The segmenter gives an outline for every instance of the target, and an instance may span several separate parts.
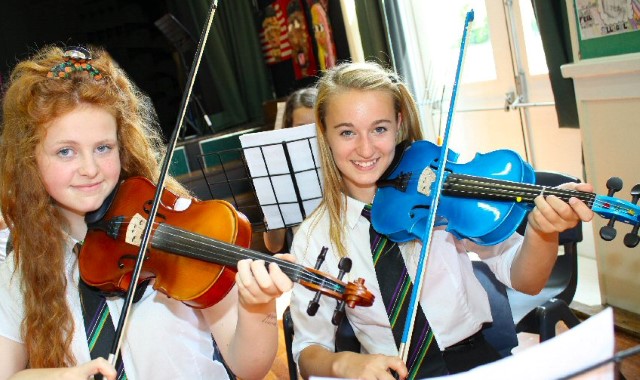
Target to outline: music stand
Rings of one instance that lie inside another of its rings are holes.
[[[295,128],[286,129],[286,135],[294,131],[288,141],[282,141],[278,138],[270,142],[263,137],[265,133],[269,135],[275,132],[281,136],[285,131],[273,131],[243,134],[240,138],[243,148],[222,150],[211,153],[201,154],[198,160],[210,197],[229,201],[239,211],[247,216],[255,231],[262,231],[298,225],[320,202],[322,197],[320,164],[316,156],[317,142],[315,135],[307,137],[296,137]],[[258,145],[247,146],[246,138],[254,138],[262,143]]]
[[[155,25],[167,39],[178,53],[180,64],[183,70],[178,74],[181,79],[182,86],[184,86],[184,79],[190,70],[190,66],[187,62],[185,58],[186,53],[194,51],[196,46],[195,40],[185,27],[169,12],[162,17],[154,22]],[[190,101],[194,101],[204,120],[209,129],[214,132],[211,121],[204,108],[201,102],[198,94],[193,91]],[[187,117],[186,122],[199,136],[203,136],[206,132],[195,122]],[[186,127],[181,132],[181,139],[184,139],[186,134]]]
[[[240,137],[240,142],[244,150],[244,155],[260,206],[264,215],[267,230],[296,226],[302,222],[318,205],[322,198],[322,184],[317,139],[315,133],[315,125],[311,124],[299,127],[245,134]]]
[[[264,223],[264,217],[256,197],[256,192],[242,153],[242,149],[239,148],[220,150],[221,151],[199,154],[198,161],[207,189],[206,189],[211,199],[221,199],[229,202],[240,212],[248,218],[251,223],[253,231],[258,232],[265,230]]]

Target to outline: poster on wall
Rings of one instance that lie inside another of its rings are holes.
[[[318,62],[321,70],[325,70],[335,66],[337,57],[336,56],[336,50],[331,26],[327,12],[328,1],[311,0],[307,0],[311,15],[312,28],[317,46]]]
[[[290,44],[292,48],[294,68],[296,79],[300,79],[316,75],[317,71],[316,59],[313,50],[313,46],[305,12],[302,3],[298,0],[289,0],[287,7],[287,12],[288,36]]]
[[[264,13],[264,18],[262,21],[262,29],[260,33],[263,54],[267,64],[274,64],[286,60],[291,59],[291,47],[288,38],[288,28],[284,12],[279,2],[275,2],[266,7]]]
[[[581,37],[582,40],[592,39],[602,37],[618,34],[638,31],[640,22],[640,0],[575,0],[576,10]]]
[[[260,34],[264,58],[267,64],[275,64],[285,60],[292,59],[294,72],[297,79],[313,76],[317,73],[316,60],[313,51],[313,46],[304,9],[300,0],[276,0],[265,7]]]

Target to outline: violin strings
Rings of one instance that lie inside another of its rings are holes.
[[[222,255],[230,265],[234,265],[239,259],[247,258],[254,259],[260,259],[266,262],[275,262],[285,271],[289,271],[293,274],[308,280],[310,282],[317,284],[318,282],[316,275],[303,269],[301,270],[299,265],[258,252],[218,240],[210,238],[188,231],[182,230],[166,224],[162,224],[161,228],[157,229],[163,236],[166,228],[167,232],[166,235],[171,236],[174,242],[187,248],[190,253],[195,249],[202,253],[198,255],[202,258],[208,258],[211,251],[217,249],[230,255]],[[213,244],[201,241],[203,237],[213,242]],[[168,230],[173,230],[180,233],[172,233]],[[175,241],[177,237],[180,241]]]
[[[488,195],[518,197],[531,201],[540,194],[555,195],[567,201],[570,197],[576,197],[590,204],[595,200],[595,194],[583,192],[575,190],[560,189],[532,184],[525,184],[509,181],[498,180],[487,178],[469,176],[469,175],[452,174],[448,178],[445,186],[450,185],[455,190],[461,189],[470,193],[475,193],[484,191]]]
[[[600,200],[596,194],[575,190],[561,189],[553,187],[549,187],[533,184],[523,184],[515,182],[490,179],[461,174],[451,174],[447,179],[443,191],[455,194],[483,195],[492,198],[501,198],[509,200],[515,200],[519,198],[524,201],[531,202],[539,195],[554,195],[566,201],[571,197],[575,197],[582,200],[591,208],[595,206],[616,211],[629,215],[636,214],[632,208],[617,204],[612,204],[606,201]]]
[[[171,244],[180,247],[191,256],[195,256],[206,261],[210,261],[212,251],[216,253],[216,257],[225,261],[223,264],[235,266],[238,261],[245,258],[254,259],[260,259],[266,262],[276,262],[284,272],[290,274],[300,280],[308,282],[334,291],[343,294],[345,290],[344,286],[326,277],[321,276],[313,272],[309,271],[300,265],[284,260],[273,257],[263,253],[251,250],[245,248],[188,231],[163,223],[156,223],[157,227],[153,238],[158,242],[162,241],[171,237]],[[128,223],[127,221],[118,221],[117,223],[124,225]],[[204,240],[208,240],[214,244],[210,244]],[[173,252],[179,255],[180,252]],[[175,233],[170,230],[180,232]]]

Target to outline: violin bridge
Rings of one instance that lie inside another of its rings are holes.
[[[431,191],[432,185],[436,179],[436,175],[434,171],[430,167],[426,167],[424,171],[421,174],[418,181],[417,191],[423,194],[428,197],[431,196]]]
[[[126,243],[136,246],[140,246],[142,237],[147,221],[142,215],[136,213],[131,219],[127,226],[125,240]]]

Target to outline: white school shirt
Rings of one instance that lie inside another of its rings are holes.
[[[132,305],[121,350],[128,379],[229,379],[223,363],[213,360],[214,351],[212,338],[209,328],[200,311],[193,309],[154,290],[150,285],[139,302]],[[19,275],[13,271],[15,264],[11,253],[5,262],[0,265],[0,335],[16,342],[24,343],[20,333],[20,326],[24,316],[24,306]],[[78,289],[79,273],[76,256],[71,250],[75,242],[70,242],[66,258],[67,288],[66,295],[73,317],[75,327],[71,349],[76,361],[80,364],[91,360],[87,342]],[[117,325],[124,300],[118,296],[107,299],[114,327]]]
[[[437,227],[433,233],[430,253],[425,264],[426,272],[422,285],[420,303],[432,328],[436,341],[442,350],[478,332],[484,323],[492,321],[488,296],[474,274],[468,252],[474,252],[486,262],[499,280],[510,286],[510,267],[524,238],[516,233],[500,244],[488,247],[476,245],[470,241],[457,239],[441,227]],[[364,286],[376,297],[371,307],[346,308],[346,315],[362,347],[360,352],[372,354],[376,353],[397,356],[398,352],[382,299],[372,259],[369,234],[370,222],[360,214],[365,204],[347,196],[346,218],[343,222],[346,252],[352,263],[352,269],[343,279],[346,283],[361,278],[365,279]],[[302,350],[311,345],[319,345],[334,352],[335,327],[330,323],[337,301],[323,294],[320,300],[320,306],[315,316],[306,315],[307,305],[316,293],[296,283],[293,289],[291,301],[291,314],[295,328],[292,350],[297,361]],[[329,248],[320,271],[337,277],[339,256],[329,237],[329,216],[325,209],[319,209],[302,223],[294,238],[292,251],[301,265],[313,268],[319,253],[324,245]],[[414,280],[422,245],[416,241],[398,244],[410,275]]]
[[[1,263],[5,260],[6,256],[6,249],[10,232],[9,228],[5,228],[0,230],[0,263]]]

